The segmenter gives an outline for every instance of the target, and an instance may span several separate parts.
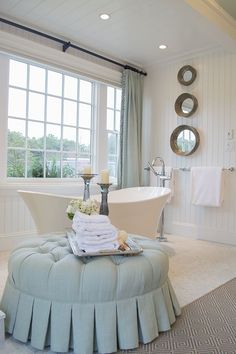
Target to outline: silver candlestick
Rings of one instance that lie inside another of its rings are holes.
[[[108,196],[109,188],[112,184],[113,183],[96,183],[100,186],[101,190],[102,197],[100,207],[99,214],[102,215],[109,215],[109,211],[107,199]]]
[[[79,174],[79,176],[83,178],[84,182],[84,190],[83,201],[85,201],[89,199],[90,197],[90,182],[93,177],[97,175],[98,174]]]

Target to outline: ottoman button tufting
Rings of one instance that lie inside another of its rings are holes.
[[[159,332],[169,330],[171,325],[180,313],[180,308],[174,292],[168,278],[168,258],[155,241],[139,238],[137,240],[143,248],[144,252],[140,255],[131,257],[117,256],[84,257],[80,258],[73,255],[65,236],[51,236],[28,244],[24,244],[13,251],[9,259],[9,273],[0,308],[6,313],[6,330],[17,339],[23,342],[30,340],[32,346],[38,349],[43,349],[46,345],[51,345],[51,350],[64,353],[73,347],[75,353],[84,354],[92,354],[95,349],[102,353],[110,353],[122,349],[130,349],[138,347],[140,341],[146,343],[151,341],[158,336]],[[93,347],[95,337],[97,348]]]

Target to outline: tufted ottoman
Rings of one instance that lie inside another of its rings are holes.
[[[118,349],[129,349],[138,347],[139,341],[146,343],[151,341],[158,336],[159,331],[169,330],[171,325],[180,313],[179,305],[168,278],[168,257],[160,248],[159,244],[154,241],[134,237],[144,249],[143,253],[137,256],[108,256],[80,258],[73,255],[66,237],[62,235],[38,239],[22,244],[12,252],[9,261],[9,273],[0,308],[6,313],[6,330],[15,338],[23,342],[30,340],[32,346],[38,349],[42,349],[48,345],[56,352],[66,352],[72,347],[76,353],[90,354],[95,350],[101,353],[109,353],[114,352]]]

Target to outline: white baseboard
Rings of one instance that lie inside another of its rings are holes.
[[[176,235],[186,237],[193,239],[198,239],[197,233],[196,230],[196,225],[188,223],[184,223],[174,222],[176,223],[167,224],[164,226],[165,230],[165,232]]]
[[[187,237],[193,239],[198,239],[225,244],[232,245],[236,246],[236,233],[223,230],[220,230],[213,227],[211,228],[202,227],[202,226],[194,224],[184,223],[175,222],[175,223],[165,225],[165,231],[168,233],[181,236]]]
[[[24,230],[24,233],[20,232],[4,235],[0,235],[0,251],[6,251],[14,249],[19,243],[26,241],[37,236],[37,234],[35,230],[31,230],[33,231],[29,231],[25,232]]]

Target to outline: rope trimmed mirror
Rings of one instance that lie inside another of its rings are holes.
[[[183,156],[187,156],[192,154],[196,151],[199,146],[200,142],[200,136],[197,130],[194,128],[190,126],[186,125],[181,125],[174,129],[174,130],[171,135],[170,140],[170,144],[172,151],[178,155]]]
[[[178,115],[182,117],[188,117],[192,115],[196,112],[198,106],[198,102],[195,96],[191,94],[187,93],[183,93],[176,99],[175,106],[175,110]]]
[[[196,78],[197,74],[197,71],[193,67],[189,65],[185,65],[180,69],[178,73],[177,78],[180,84],[187,86],[193,83]]]

